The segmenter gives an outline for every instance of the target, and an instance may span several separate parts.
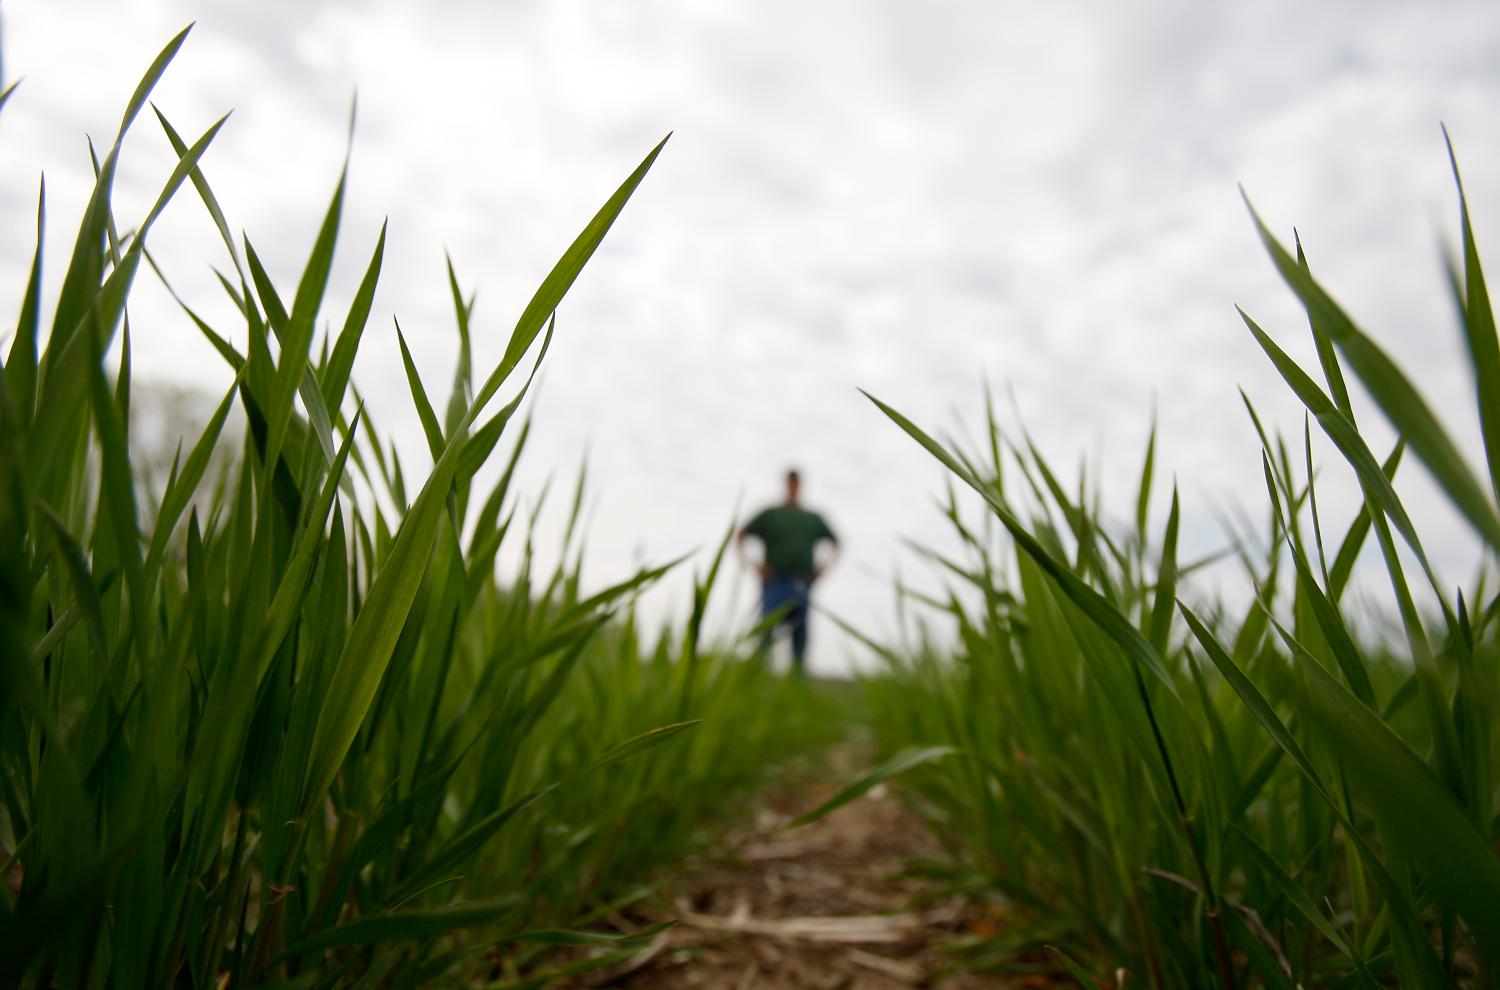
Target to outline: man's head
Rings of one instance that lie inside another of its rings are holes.
[[[794,468],[788,470],[785,477],[786,487],[786,502],[790,505],[798,505],[800,486],[800,476],[798,471]]]

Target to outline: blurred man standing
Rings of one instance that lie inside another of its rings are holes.
[[[822,516],[803,507],[800,501],[800,478],[797,470],[787,471],[785,503],[765,509],[752,518],[738,533],[737,546],[741,559],[758,574],[762,583],[761,616],[768,623],[761,645],[761,653],[768,656],[773,632],[783,625],[790,627],[794,671],[805,674],[805,657],[808,639],[807,621],[811,587],[837,558],[839,541]],[[760,562],[753,561],[744,550],[748,537],[756,537],[762,543],[763,553]],[[817,553],[818,543],[828,542],[829,550],[820,562]]]

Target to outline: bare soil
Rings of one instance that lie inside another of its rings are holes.
[[[910,872],[910,862],[937,852],[929,832],[891,795],[880,788],[808,826],[788,830],[784,824],[830,796],[830,785],[767,794],[751,820],[730,831],[708,855],[687,864],[663,884],[663,898],[611,920],[624,931],[676,917],[677,924],[656,937],[644,951],[614,967],[582,976],[565,986],[624,990],[708,988],[731,990],[871,990],[1076,987],[1075,983],[1051,974],[1047,959],[1017,959],[1025,975],[965,972],[946,945],[956,938],[992,932],[1004,922],[942,892]],[[848,753],[834,753],[835,765],[852,761]]]

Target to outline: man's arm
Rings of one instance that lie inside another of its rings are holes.
[[[828,549],[825,553],[821,554],[821,561],[814,567],[813,581],[820,579],[826,571],[836,563],[840,554],[840,544],[838,538],[824,520],[819,519],[822,524],[822,533],[814,548],[826,542]]]
[[[838,561],[840,553],[840,546],[837,540],[829,540],[827,544],[829,548],[826,552],[821,554],[821,559],[815,567],[813,574],[813,580],[818,580]]]
[[[746,549],[747,538],[759,535],[751,530],[756,520],[752,520],[749,524],[739,530],[736,536],[735,542],[737,555],[743,564],[757,575],[763,582],[768,576],[768,566],[762,561],[756,561],[749,554]]]

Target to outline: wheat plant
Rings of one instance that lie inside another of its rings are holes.
[[[374,245],[356,294],[336,309],[327,289],[345,201],[347,160],[301,274],[286,284],[271,275],[248,237],[235,238],[200,164],[224,120],[190,142],[154,113],[178,160],[145,217],[116,218],[112,191],[123,140],[186,38],[184,31],[151,63],[102,158],[47,328],[42,327],[44,210],[38,205],[35,259],[0,381],[0,987],[428,986],[443,980],[523,981],[536,946],[580,944],[625,950],[649,932],[577,931],[647,881],[806,736],[765,713],[796,708],[805,696],[701,639],[701,621],[649,648],[632,618],[634,597],[667,569],[652,567],[602,591],[584,591],[577,494],[556,570],[537,572],[532,551],[535,516],[518,516],[512,482],[527,430],[517,415],[553,334],[557,307],[662,150],[653,147],[562,255],[518,318],[499,363],[476,376],[471,347],[473,300],[449,269],[459,353],[445,403],[435,402],[397,328],[410,394],[433,463],[426,474],[402,460],[375,420],[388,409],[360,396],[351,375],[383,270],[385,231]],[[132,336],[152,330],[131,320],[132,285],[162,272],[147,243],[165,207],[195,197],[224,241],[221,281],[240,320],[232,333],[179,298],[182,312],[222,356],[230,383],[208,422],[155,488],[143,486],[131,456]],[[501,581],[496,556],[519,541],[521,564]],[[480,467],[500,456],[498,479],[481,484]],[[694,591],[700,617],[716,567]],[[242,441],[229,440],[230,415],[243,416]]]
[[[1094,963],[1124,963],[1132,985],[1166,986],[1493,986],[1500,961],[1500,779],[1496,736],[1500,601],[1485,576],[1458,591],[1439,579],[1393,480],[1404,455],[1421,461],[1482,546],[1489,574],[1500,550],[1500,347],[1461,183],[1461,252],[1448,266],[1484,438],[1478,472],[1411,381],[1314,278],[1299,245],[1286,248],[1251,214],[1273,263],[1306,309],[1323,382],[1304,370],[1247,314],[1243,322],[1309,415],[1289,444],[1246,405],[1261,441],[1269,524],[1263,541],[1236,541],[1253,599],[1241,607],[1195,595],[1191,577],[1211,560],[1178,560],[1179,502],[1174,489],[1163,529],[1149,528],[1155,454],[1153,430],[1127,526],[1112,526],[1097,486],[1069,490],[1027,436],[1008,436],[991,409],[984,451],[938,441],[888,405],[876,404],[984,501],[976,522],[950,491],[947,516],[966,549],[961,559],[924,551],[948,577],[953,595],[916,603],[951,617],[959,643],[953,656],[929,639],[883,651],[888,667],[867,689],[886,746],[947,746],[958,755],[923,762],[909,778],[914,800],[949,846],[953,883],[1012,906],[1026,922],[973,946],[980,963],[1021,945],[1058,944]],[[1384,564],[1401,634],[1394,640],[1356,621],[1344,600],[1360,550],[1373,541]],[[1314,463],[1310,432],[1316,426],[1340,453],[1362,507],[1350,521],[1321,516],[1317,491],[1336,477]],[[1375,451],[1357,425],[1346,376],[1351,372],[1400,436],[1394,451]]]

